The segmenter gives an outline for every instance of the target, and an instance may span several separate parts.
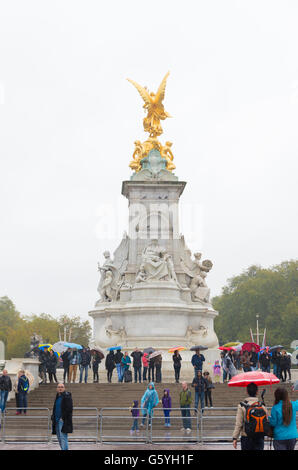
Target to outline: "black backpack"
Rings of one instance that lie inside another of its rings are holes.
[[[245,408],[245,425],[244,429],[247,437],[254,439],[261,438],[265,436],[270,435],[271,427],[268,420],[266,412],[264,409],[262,404],[258,401],[257,401],[252,404],[250,404],[246,401],[240,403],[241,406]]]

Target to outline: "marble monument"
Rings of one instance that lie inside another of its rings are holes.
[[[184,346],[183,357],[183,370],[193,371],[189,360],[194,353],[189,349],[197,344],[208,348],[204,353],[206,360],[205,369],[211,370],[214,360],[219,358],[218,340],[213,327],[214,318],[219,314],[213,309],[210,299],[210,290],[207,283],[207,277],[214,264],[208,259],[202,260],[202,253],[191,253],[179,228],[179,201],[187,182],[180,181],[174,173],[173,155],[170,141],[162,145],[157,138],[163,132],[159,121],[171,116],[164,111],[163,102],[168,73],[163,80],[156,94],[152,93],[130,80],[139,92],[145,103],[144,108],[147,113],[144,123],[144,130],[149,133],[149,139],[143,143],[136,141],[132,160],[129,166],[133,171],[130,180],[122,182],[122,195],[128,200],[129,212],[129,231],[123,235],[122,241],[112,256],[107,250],[102,254],[104,260],[97,265],[100,276],[98,287],[99,297],[89,315],[94,319],[94,332],[93,345],[102,348],[119,345],[130,353],[136,347],[140,348],[151,347],[163,351],[163,363],[162,370],[173,370],[172,356],[167,349],[176,346]]]

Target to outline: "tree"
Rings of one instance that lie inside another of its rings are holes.
[[[219,314],[215,321],[215,330],[221,344],[229,341],[238,339],[243,342],[250,340],[250,328],[255,329],[256,314],[260,314],[261,327],[267,329],[267,340],[271,345],[279,343],[288,348],[292,340],[298,339],[297,315],[298,311],[297,300],[298,278],[298,261],[290,260],[265,270],[260,266],[251,266],[241,274],[228,280],[227,284],[222,290],[222,295],[215,297],[212,302]]]
[[[71,333],[71,342],[75,342],[82,345],[88,346],[91,338],[91,326],[88,320],[82,322],[79,316],[75,316],[71,317],[66,315],[61,315],[58,319],[48,314],[43,313],[39,315],[23,316],[17,311],[12,301],[7,296],[0,298],[0,340],[4,340],[6,351],[6,358],[10,359],[13,357],[24,357],[24,354],[30,350],[30,339],[34,332],[43,337],[43,342],[53,344],[60,340],[60,333],[63,340],[63,335],[64,325]]]

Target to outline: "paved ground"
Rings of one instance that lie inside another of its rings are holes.
[[[214,450],[232,450],[232,444],[228,444],[196,445],[176,445],[171,446],[155,445],[121,445],[115,446],[107,445],[85,444],[69,443],[69,450],[102,450],[107,451],[112,450],[116,451],[121,450],[127,450],[131,451],[136,450],[159,451],[164,450],[186,450],[191,451]],[[5,450],[39,450],[37,451],[46,450],[60,450],[59,445],[54,443],[48,444],[29,443],[27,444],[0,444],[0,451]]]

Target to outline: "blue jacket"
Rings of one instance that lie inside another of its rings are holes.
[[[292,405],[292,419],[289,425],[285,426],[282,419],[282,399],[277,404],[272,407],[271,411],[271,415],[269,419],[270,421],[270,425],[274,427],[274,433],[273,437],[277,440],[283,440],[294,439],[298,437],[296,422],[296,413],[298,410],[298,401],[291,401]]]
[[[202,370],[203,364],[204,360],[205,362],[205,358],[201,353],[200,355],[194,354],[191,361],[192,365],[197,369]]]

